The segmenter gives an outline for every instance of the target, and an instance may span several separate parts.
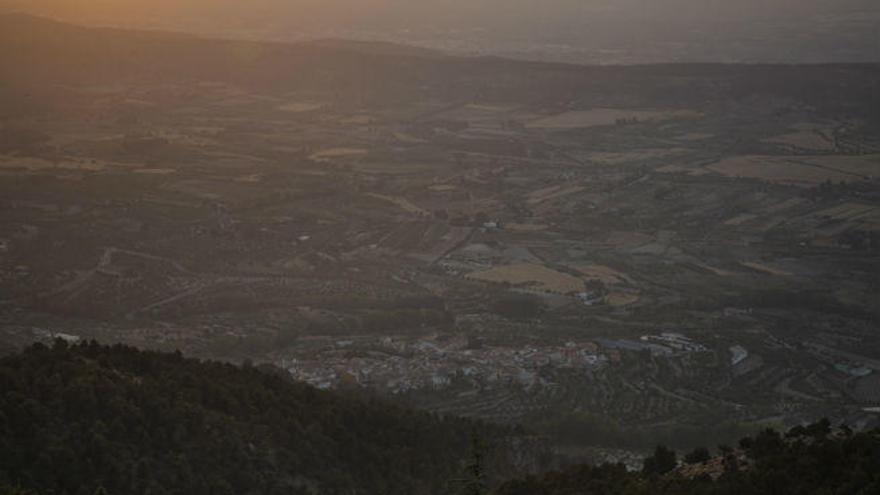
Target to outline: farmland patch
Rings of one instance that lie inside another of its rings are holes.
[[[553,130],[559,130],[612,125],[625,121],[661,121],[682,118],[695,118],[701,115],[696,112],[685,110],[628,110],[600,108],[590,110],[566,112],[559,114],[534,120],[526,124],[527,128]]]
[[[366,155],[369,150],[362,148],[354,148],[340,147],[338,148],[331,148],[319,151],[311,155],[309,158],[315,161],[329,161],[336,158],[356,157]]]
[[[790,276],[791,273],[768,265],[763,263],[757,262],[740,262],[741,265],[754,270],[768,274],[772,275],[781,276]]]
[[[623,273],[607,266],[592,264],[590,265],[578,266],[572,267],[576,270],[584,275],[588,280],[597,280],[607,285],[611,285],[631,282],[631,280]]]
[[[799,149],[819,151],[830,151],[834,150],[834,144],[826,137],[818,131],[810,130],[804,130],[796,132],[777,136],[770,138],[764,141],[772,144],[776,144]]]
[[[472,279],[500,283],[507,283],[518,286],[525,286],[536,290],[564,294],[582,291],[585,283],[580,278],[548,268],[542,265],[527,263],[518,264],[496,267],[489,270],[468,274],[467,277]]]
[[[277,107],[277,109],[285,112],[296,113],[301,113],[313,111],[320,109],[324,107],[324,103],[308,102],[290,102],[284,104]]]
[[[880,169],[880,159],[871,156],[859,157],[786,157],[760,156],[742,156],[724,159],[708,166],[705,169],[730,177],[759,179],[767,181],[804,187],[812,187],[826,181],[839,182],[850,182],[862,180],[870,173],[876,174]]]
[[[562,197],[579,192],[584,191],[586,187],[578,186],[563,186],[553,186],[537,190],[530,193],[528,195],[527,203],[531,205],[539,204],[552,199],[556,199]]]
[[[428,211],[416,205],[409,200],[405,198],[397,196],[389,196],[376,193],[368,193],[367,196],[389,202],[399,207],[409,213],[420,215],[429,215]]]

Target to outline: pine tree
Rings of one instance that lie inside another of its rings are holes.
[[[453,480],[453,483],[460,485],[462,489],[458,492],[462,495],[485,495],[488,491],[485,473],[485,458],[486,446],[479,436],[477,432],[473,432],[471,436],[471,456],[465,467],[465,477],[460,479]]]

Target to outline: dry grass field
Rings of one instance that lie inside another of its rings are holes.
[[[611,285],[632,282],[625,274],[607,266],[602,265],[590,264],[592,265],[576,266],[572,268],[585,275],[588,280],[597,280],[607,285]]]
[[[690,142],[706,140],[715,136],[708,133],[690,132],[692,133],[686,133],[682,135],[676,137],[677,140]]]
[[[627,110],[603,108],[591,109],[593,110],[572,111],[537,119],[527,123],[526,127],[534,129],[557,130],[584,128],[599,126],[613,125],[624,120],[636,120],[640,122],[649,121],[661,121],[682,118],[695,118],[700,116],[697,112],[682,110]]]
[[[853,202],[847,202],[840,205],[816,213],[817,216],[837,220],[851,220],[876,215],[878,208],[873,205]]]
[[[309,158],[315,161],[329,161],[335,158],[341,158],[362,156],[368,153],[368,150],[363,148],[354,148],[341,147],[337,148],[331,148],[319,151],[311,155]]]
[[[765,142],[786,146],[799,149],[815,151],[834,151],[834,143],[818,131],[806,130],[796,132],[777,136],[765,140]]]
[[[467,122],[473,127],[498,126],[504,120],[510,118],[512,112],[515,108],[514,106],[479,104],[465,104],[439,113],[434,117],[446,120],[461,121]]]
[[[352,168],[360,173],[382,175],[405,176],[416,176],[430,169],[431,165],[427,163],[405,163],[390,161],[360,161],[352,160],[349,164]],[[362,155],[347,155],[352,159]],[[330,162],[330,159],[324,159],[320,161]]]
[[[562,197],[579,192],[586,190],[581,186],[563,186],[553,186],[537,190],[530,193],[528,195],[527,203],[531,205],[539,204],[552,199],[556,199]]]
[[[752,220],[758,218],[758,215],[750,213],[743,213],[727,220],[722,223],[728,226],[739,226]]]
[[[406,133],[400,132],[392,132],[395,139],[402,143],[407,144],[421,144],[426,142],[425,140],[411,135]]]
[[[428,187],[429,190],[437,192],[446,192],[458,190],[457,186],[446,184],[436,184]]]
[[[806,203],[806,199],[795,197],[797,198],[790,198],[775,204],[764,209],[764,213],[776,213],[785,211],[796,207]]]
[[[614,231],[609,234],[605,240],[605,244],[621,249],[628,249],[644,245],[655,241],[655,237],[651,235],[639,232],[623,231]]]
[[[790,276],[791,273],[768,265],[763,263],[757,262],[740,262],[741,265],[754,270],[768,274],[772,275],[781,276]]]
[[[472,279],[500,283],[508,283],[514,285],[528,285],[538,290],[542,291],[565,294],[584,290],[584,282],[580,278],[551,269],[544,266],[530,263],[523,263],[496,267],[489,270],[467,274],[467,277]]]
[[[880,169],[880,162],[872,163],[869,157],[788,157],[760,156],[741,156],[725,159],[707,166],[706,169],[730,177],[759,179],[782,184],[787,184],[802,187],[812,187],[829,180],[833,182],[850,182],[862,180],[864,172]]]
[[[389,196],[376,193],[368,193],[367,196],[389,202],[399,207],[405,211],[417,215],[422,215],[427,216],[431,214],[428,211],[416,205],[409,200],[405,198],[397,196]]]
[[[862,230],[873,231],[880,231],[880,208],[873,205],[855,202],[847,202],[840,205],[815,213],[815,216],[819,218],[839,222],[846,222],[846,228],[858,228]]]
[[[254,174],[249,174],[235,178],[235,182],[252,183],[258,183],[262,181],[265,175],[258,173]]]
[[[489,112],[505,112],[514,110],[520,106],[517,104],[488,104],[473,103],[465,105],[465,108]]]
[[[301,113],[313,111],[320,109],[325,106],[323,103],[309,102],[290,102],[284,104],[277,107],[277,109],[285,112],[296,113]]]
[[[697,267],[706,270],[711,273],[716,274],[714,275],[725,277],[733,275],[732,272],[715,267],[702,262],[695,261],[692,264]]]
[[[639,295],[632,293],[618,292],[614,292],[606,295],[605,302],[609,305],[615,307],[621,307],[633,304],[639,301]]]
[[[687,153],[687,150],[683,148],[673,148],[663,149],[656,148],[652,149],[644,149],[621,153],[605,152],[590,153],[588,157],[590,161],[605,165],[613,165],[631,162],[638,162],[661,158],[670,157]]]
[[[213,137],[218,132],[210,132],[197,129],[187,129],[183,132],[172,129],[159,129],[151,131],[152,136],[163,139],[170,143],[188,146],[204,147],[217,146],[221,144],[218,140]]]
[[[688,173],[696,169],[679,165],[665,165],[655,169],[656,172],[673,174]]]
[[[880,155],[876,154],[870,155],[846,156],[822,156],[808,157],[803,159],[804,163],[811,164],[818,167],[823,167],[843,173],[850,174],[858,177],[852,177],[849,179],[859,178],[872,179],[880,177]]]
[[[339,119],[339,123],[349,125],[369,125],[375,122],[374,118],[368,115],[354,115],[352,116],[344,117]]]
[[[126,167],[132,166],[93,159],[85,160],[73,160],[67,159],[59,161],[52,161],[40,158],[11,156],[7,155],[0,155],[0,169],[22,169],[30,172],[57,169],[55,170],[78,171],[102,171],[111,166]]]
[[[514,223],[508,223],[504,225],[505,230],[508,230],[516,232],[538,232],[546,230],[549,228],[548,225],[542,224],[536,224]]]

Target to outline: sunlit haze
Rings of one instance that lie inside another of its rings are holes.
[[[363,39],[413,43],[458,53],[486,53],[524,58],[596,63],[695,61],[800,62],[867,61],[880,59],[880,3],[870,0],[601,0],[258,0],[243,2],[232,0],[0,0],[0,9],[37,13],[89,24],[169,29],[240,38],[288,40],[323,38]]]
[[[0,0],[0,495],[880,495],[880,0]]]

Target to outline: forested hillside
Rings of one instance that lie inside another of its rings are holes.
[[[476,424],[461,419],[445,419],[367,399],[345,398],[292,382],[257,369],[186,359],[179,355],[144,352],[129,347],[88,344],[68,346],[60,342],[51,348],[39,345],[0,361],[0,486],[19,487],[39,493],[91,494],[102,488],[112,494],[160,493],[262,494],[279,493],[412,494],[449,493],[451,481],[466,477],[465,465],[472,454],[472,437]],[[507,434],[503,430],[480,428],[487,445]],[[486,462],[503,463],[497,457]]]
[[[344,397],[292,382],[268,370],[187,359],[179,355],[140,351],[126,346],[109,347],[91,343],[70,346],[60,341],[50,348],[39,344],[0,362],[0,493],[20,495],[50,493],[88,494],[101,493],[233,493],[410,494],[487,493],[492,478],[516,476],[514,458],[523,459],[523,442],[510,441],[513,432],[461,419],[441,418],[361,397]],[[640,472],[629,472],[623,465],[578,466],[559,472],[507,481],[493,492],[498,495],[759,494],[880,494],[880,431],[853,433],[848,428],[832,429],[827,420],[781,434],[771,429],[741,440],[737,447],[722,447],[715,458],[702,448],[688,454],[678,463],[674,452],[659,446]]]

